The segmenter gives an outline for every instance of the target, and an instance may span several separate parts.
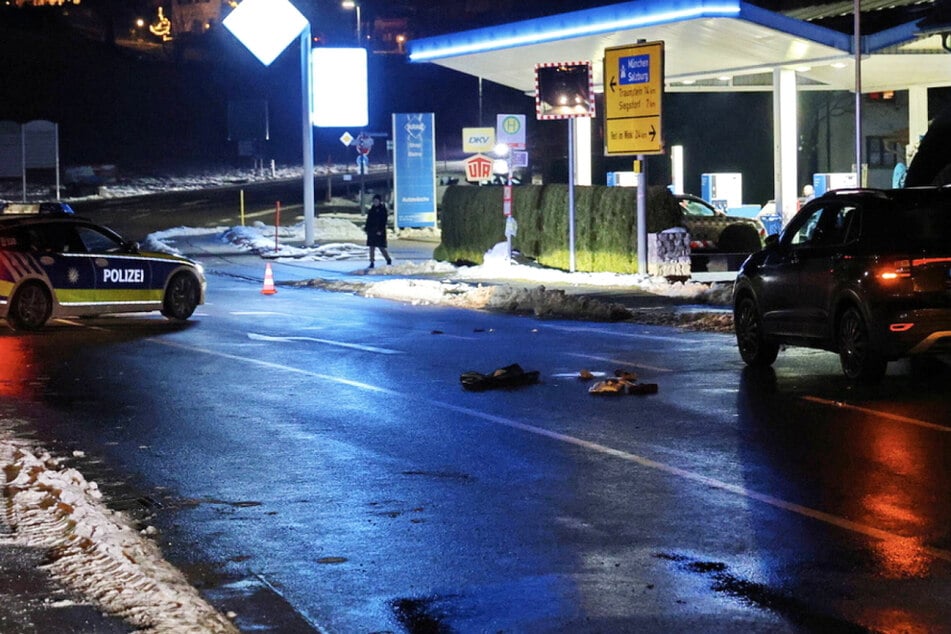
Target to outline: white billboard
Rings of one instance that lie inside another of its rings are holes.
[[[365,127],[368,123],[368,92],[367,51],[363,48],[327,48],[319,47],[312,50],[312,99],[313,109],[311,115],[312,125],[319,127]]]

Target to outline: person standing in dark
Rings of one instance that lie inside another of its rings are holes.
[[[383,204],[379,195],[374,195],[372,200],[373,204],[368,211],[366,220],[365,229],[367,236],[367,245],[369,248],[369,257],[370,261],[369,268],[373,268],[375,264],[375,251],[378,247],[388,266],[392,261],[387,250],[387,227],[388,211],[385,205]]]

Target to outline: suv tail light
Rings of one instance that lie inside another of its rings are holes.
[[[907,259],[902,259],[883,263],[876,271],[876,278],[887,282],[899,279],[908,278],[912,277],[912,261]]]

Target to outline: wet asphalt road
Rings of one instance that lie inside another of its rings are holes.
[[[898,363],[878,389],[850,388],[832,354],[790,350],[781,354],[773,372],[757,375],[744,370],[730,336],[640,325],[555,321],[404,304],[282,285],[273,297],[260,294],[263,262],[254,256],[195,250],[209,272],[209,302],[183,327],[154,315],[55,322],[38,334],[20,335],[0,329],[0,413],[24,419],[38,441],[63,455],[84,452],[73,463],[102,487],[112,505],[159,529],[157,541],[218,609],[232,612],[243,631],[306,632],[704,632],[951,631],[948,597],[951,554],[948,369],[941,365],[922,374]],[[575,377],[582,368],[606,373],[626,369],[659,386],[656,396],[596,397]],[[465,392],[458,377],[467,370],[485,372],[513,363],[540,372],[541,383],[509,391]],[[203,226],[193,207],[169,201],[168,225]],[[277,280],[307,277],[306,267],[273,263]],[[109,206],[128,223],[119,230],[138,238],[127,202]],[[212,204],[206,223],[229,222]]]
[[[260,259],[208,256],[209,302],[183,327],[154,316],[56,322],[36,335],[0,334],[0,349],[20,370],[5,379],[4,412],[28,419],[38,439],[62,453],[85,452],[79,467],[101,481],[117,505],[159,529],[163,549],[219,609],[234,612],[243,631],[418,632],[949,631],[949,589],[949,412],[944,368],[922,377],[899,363],[876,390],[851,389],[841,378],[834,355],[787,351],[768,375],[745,372],[730,337],[631,324],[564,322],[404,304],[284,286],[273,297],[260,294]],[[660,387],[655,396],[596,397],[575,377],[581,368],[597,371],[631,370]],[[458,383],[462,371],[490,371],[512,363],[541,372],[541,383],[511,391],[465,392]]]

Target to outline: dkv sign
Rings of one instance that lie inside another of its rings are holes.
[[[478,153],[491,151],[494,148],[496,141],[495,129],[488,127],[480,127],[476,128],[463,128],[463,151],[467,153]]]
[[[481,154],[477,154],[465,160],[466,177],[467,181],[476,182],[490,180],[492,176],[493,160],[490,158]]]

